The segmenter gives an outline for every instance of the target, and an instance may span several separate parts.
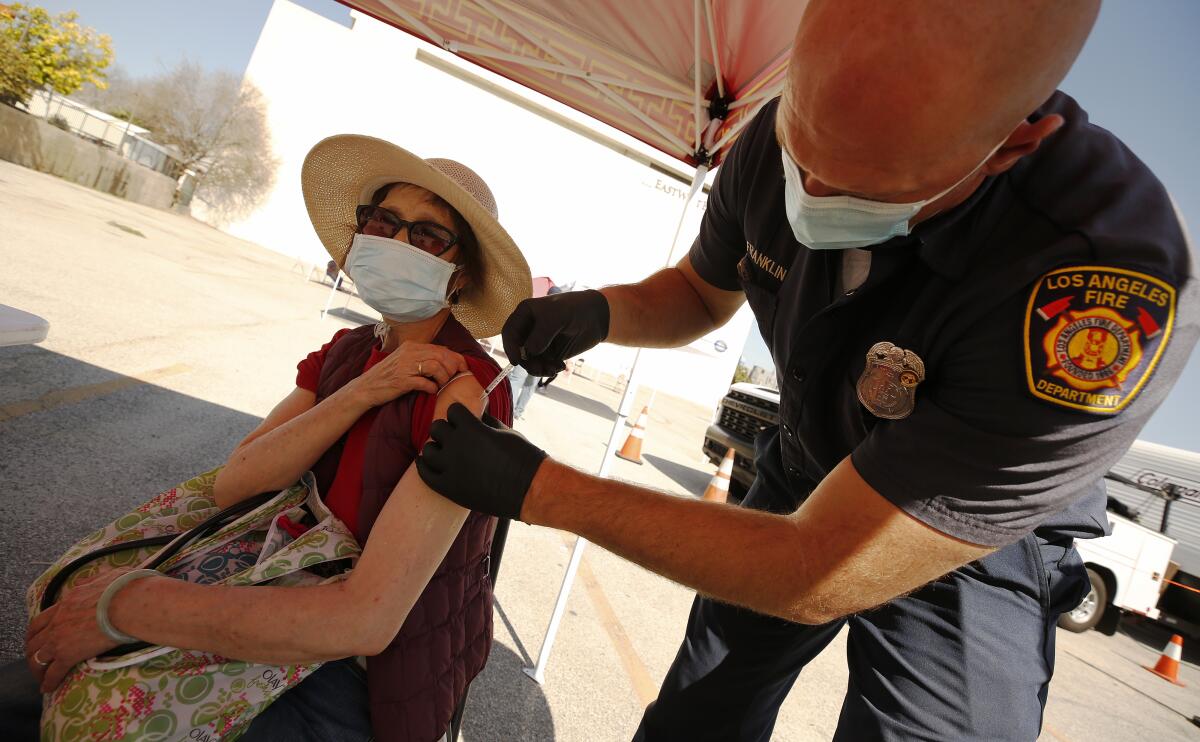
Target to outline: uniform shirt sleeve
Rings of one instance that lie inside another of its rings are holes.
[[[764,107],[755,120],[747,126],[719,168],[709,197],[698,235],[689,252],[691,264],[701,278],[712,285],[728,291],[740,290],[737,272],[737,263],[745,254],[745,238],[742,220],[742,197],[745,191],[742,175],[748,171],[747,161],[756,160],[764,137],[774,137],[774,124],[777,101]]]
[[[319,349],[308,354],[297,366],[296,386],[303,389],[316,393],[318,386],[321,372],[327,352],[343,335],[350,331],[349,327],[337,331],[330,341],[325,344]]]
[[[1200,331],[1200,293],[1194,276],[1180,288],[1175,328],[1150,379],[1125,409],[1111,416],[1065,409],[1033,398],[1025,388],[1021,358],[1023,296],[1003,306],[953,346],[918,390],[915,409],[907,418],[891,422],[880,421],[852,453],[852,462],[862,478],[884,497],[916,519],[945,534],[978,545],[999,547],[1017,540],[1072,503],[1094,485],[1126,451],[1183,370]]]

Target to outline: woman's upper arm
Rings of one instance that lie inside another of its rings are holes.
[[[485,402],[483,398],[483,388],[476,377],[470,373],[465,373],[452,378],[443,389],[439,392],[433,414],[433,420],[446,419],[449,408],[454,404],[462,404],[478,417],[482,415],[485,408]]]
[[[235,451],[244,447],[254,440],[314,407],[316,403],[316,396],[314,391],[297,387],[276,405],[262,422],[236,446]]]
[[[410,465],[387,501],[375,522],[363,553],[354,570],[349,587],[354,600],[368,615],[369,644],[380,651],[390,643],[448,551],[469,513],[430,489],[417,474],[415,466]],[[478,415],[483,412],[482,387],[473,376],[465,375],[445,386],[438,397],[433,418],[444,419],[451,404],[462,403]]]

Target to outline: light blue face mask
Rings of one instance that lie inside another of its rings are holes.
[[[408,322],[430,318],[448,306],[447,291],[450,279],[459,267],[398,240],[372,235],[356,234],[345,262],[345,271],[352,278],[363,301],[386,318],[399,322]]]
[[[817,197],[806,193],[799,168],[785,150],[781,148],[785,182],[785,206],[787,217],[796,240],[812,249],[847,249],[860,248],[885,242],[893,237],[909,235],[910,229],[909,221],[923,208],[956,188],[973,175],[1000,148],[998,144],[980,164],[952,186],[929,198],[912,203],[892,203],[875,201],[848,195]]]

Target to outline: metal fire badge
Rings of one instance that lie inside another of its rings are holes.
[[[914,353],[896,346],[892,343],[884,341],[874,344],[866,354],[866,365],[857,384],[857,398],[874,416],[892,420],[906,418],[914,410],[916,386],[925,379],[924,362]]]

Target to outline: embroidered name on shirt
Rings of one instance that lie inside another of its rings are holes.
[[[785,279],[787,273],[787,269],[780,265],[773,259],[763,254],[756,249],[752,243],[746,241],[746,252],[752,262],[761,270],[781,282]]]
[[[1175,312],[1175,288],[1159,279],[1138,272],[1102,266],[1081,266],[1055,270],[1041,277],[1030,296],[1025,318],[1025,361],[1028,389],[1035,397],[1062,406],[1094,413],[1113,414],[1126,407],[1148,380],[1170,336]]]

